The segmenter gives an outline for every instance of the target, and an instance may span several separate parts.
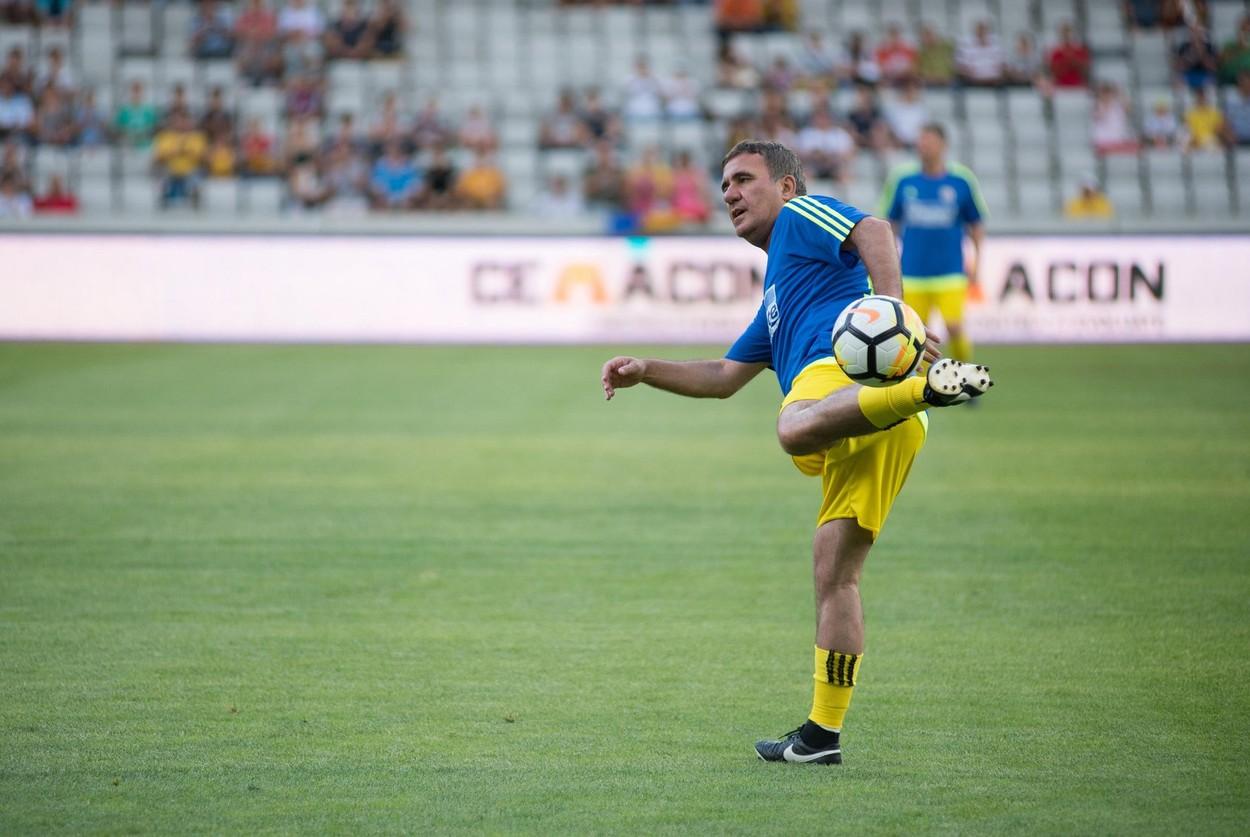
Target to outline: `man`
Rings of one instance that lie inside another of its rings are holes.
[[[935,308],[942,314],[952,358],[968,361],[972,348],[963,326],[963,309],[970,289],[977,291],[977,273],[984,234],[985,207],[976,179],[966,167],[946,161],[946,136],[941,124],[929,123],[922,129],[916,145],[919,163],[905,164],[894,171],[886,186],[880,212],[901,232],[904,299],[927,322]],[[965,230],[974,245],[974,260],[965,266],[963,244]]]
[[[899,296],[901,280],[893,233],[887,223],[831,198],[807,196],[802,166],[793,152],[775,142],[746,141],[736,144],[723,161],[722,195],[737,235],[768,253],[763,301],[753,321],[722,359],[680,362],[617,356],[603,365],[601,380],[608,400],[620,389],[641,383],[689,397],[730,397],[767,367],[775,370],[784,398],[777,426],[778,440],[803,474],[822,476],[823,497],[813,549],[817,610],[814,698],[808,721],[779,740],[757,742],[755,751],[763,760],[829,764],[841,763],[840,732],[858,674],[864,647],[864,630],[858,583],[865,559],[925,437],[925,422],[921,414],[928,406],[948,406],[980,395],[992,385],[985,368],[946,359],[933,364],[925,377],[913,377],[891,386],[873,389],[852,384],[831,356],[831,330],[836,317],[848,304],[870,292]],[[936,359],[937,351],[929,345],[926,356]]]

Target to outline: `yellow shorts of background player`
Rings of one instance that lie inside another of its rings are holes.
[[[969,281],[965,274],[950,274],[942,276],[918,278],[903,276],[904,301],[928,323],[935,308],[939,311],[944,323],[962,323]]]
[[[901,490],[917,453],[923,445],[927,434],[927,417],[922,413],[886,430],[841,440],[824,451],[792,458],[797,468],[808,476],[821,476],[823,497],[817,521],[818,527],[834,519],[853,518],[875,538],[879,535],[895,499]],[[782,404],[782,409],[796,401],[819,400],[840,389],[854,384],[831,357],[812,362],[799,373]]]

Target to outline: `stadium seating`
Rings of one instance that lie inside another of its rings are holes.
[[[669,152],[689,150],[708,167],[711,189],[730,120],[759,111],[755,92],[715,87],[717,40],[711,4],[562,6],[549,0],[402,0],[412,23],[402,61],[334,62],[327,65],[325,126],[349,112],[363,129],[386,91],[397,91],[410,115],[434,92],[453,118],[471,102],[485,104],[501,136],[500,163],[511,184],[510,207],[524,209],[547,173],[558,172],[580,179],[584,156],[537,150],[538,124],[562,88],[599,85],[610,104],[620,105],[621,85],[639,55],[646,55],[659,78],[683,68],[702,85],[706,119],[685,122],[635,121],[626,123],[623,154],[627,161],[654,144]],[[1097,158],[1090,144],[1091,95],[1085,90],[1060,90],[1048,97],[1034,88],[926,90],[925,101],[933,118],[950,125],[952,153],[968,162],[980,177],[992,213],[1021,218],[1056,218],[1078,179],[1092,173],[1102,181],[1122,218],[1221,218],[1235,212],[1250,215],[1250,162],[1245,151],[1186,154],[1173,149]],[[1163,97],[1183,114],[1184,98],[1176,93],[1169,65],[1172,36],[1162,31],[1129,32],[1117,2],[1098,0],[948,0],[932,4],[901,0],[798,0],[798,31],[732,35],[732,44],[762,67],[800,52],[803,32],[819,31],[835,42],[857,28],[875,42],[890,24],[901,24],[911,38],[925,22],[958,39],[977,21],[988,20],[1006,46],[1021,30],[1036,33],[1044,49],[1061,22],[1072,22],[1094,52],[1093,78],[1114,82],[1125,90],[1135,126],[1152,103]],[[142,80],[153,102],[164,103],[176,86],[184,88],[193,107],[202,106],[210,89],[220,86],[242,122],[253,117],[281,136],[284,119],[281,92],[245,85],[230,62],[192,59],[186,36],[195,7],[184,3],[91,2],[82,4],[72,31],[11,27],[0,31],[0,51],[16,43],[36,57],[58,42],[68,47],[77,80],[94,88],[100,108],[110,116],[132,80]],[[158,205],[149,152],[114,147],[93,152],[59,151],[31,155],[36,189],[55,171],[68,178],[88,212],[152,212]],[[284,204],[283,186],[277,182],[213,183],[201,201],[204,213],[279,212]],[[844,189],[872,207],[891,160],[860,156]],[[1226,40],[1248,8],[1242,0],[1210,2],[1214,40]],[[791,112],[801,119],[814,107],[811,93],[800,90],[787,98]],[[338,9],[339,0],[321,0],[327,15]],[[834,97],[838,107],[847,106],[849,93],[841,90]]]

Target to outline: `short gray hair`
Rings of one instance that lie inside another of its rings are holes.
[[[796,195],[802,196],[808,194],[802,165],[796,154],[783,144],[771,141],[744,140],[737,143],[724,157],[721,164],[723,169],[728,162],[738,156],[749,154],[758,154],[765,159],[771,180],[776,181],[787,175],[794,177],[796,184]]]

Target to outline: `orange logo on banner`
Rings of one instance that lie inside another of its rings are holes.
[[[567,265],[561,273],[555,288],[554,299],[558,302],[568,302],[573,294],[575,288],[584,287],[588,291],[590,301],[596,304],[606,304],[608,300],[607,289],[598,266],[586,263],[576,264]]]

